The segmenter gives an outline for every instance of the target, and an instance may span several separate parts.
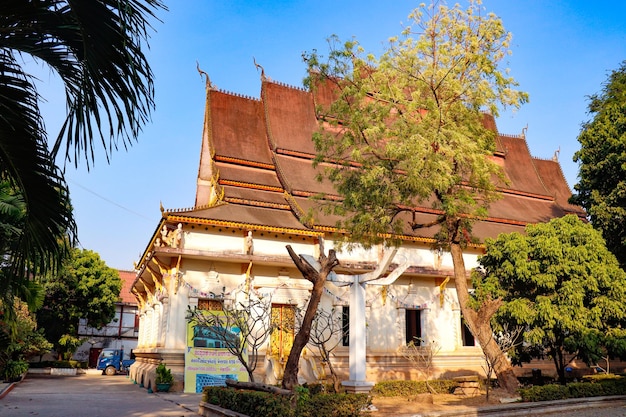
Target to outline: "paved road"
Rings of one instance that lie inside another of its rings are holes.
[[[574,417],[626,417],[626,406],[622,404],[623,405],[616,405],[608,407],[596,408],[591,408],[579,410],[566,411],[568,410],[558,412],[545,414],[537,414],[537,415],[549,417],[551,416]]]
[[[29,375],[0,401],[0,417],[25,417],[29,416],[60,417],[198,417],[197,412],[201,394],[162,393],[150,394],[146,390],[133,383],[125,376],[108,377],[97,374],[88,374],[77,376],[45,376]],[[588,404],[589,408],[576,410],[569,408],[567,402],[550,413],[545,410],[501,410],[488,414],[494,416],[538,416],[585,417],[626,417],[626,402],[612,404]],[[439,416],[449,415],[445,413],[435,413]]]
[[[32,416],[55,417],[197,417],[200,394],[161,393],[153,394],[133,383],[125,376],[107,376],[89,374],[85,375],[61,377],[57,376],[39,376],[29,375],[6,396],[0,400],[0,417]]]

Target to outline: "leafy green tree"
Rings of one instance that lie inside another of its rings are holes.
[[[583,124],[578,139],[582,148],[574,154],[574,161],[579,163],[579,182],[574,187],[575,193],[572,197],[571,201],[582,206],[587,212],[594,227],[601,231],[609,249],[616,256],[622,267],[626,267],[626,60],[619,68],[611,73],[601,93],[590,96],[588,110],[593,119]]]
[[[31,357],[45,354],[51,350],[52,346],[45,338],[40,330],[37,329],[37,324],[34,316],[29,309],[28,305],[16,297],[12,305],[14,312],[12,321],[9,323],[4,320],[4,314],[0,314],[0,370],[9,361],[17,361],[31,358]],[[6,311],[6,306],[4,302],[0,301],[0,312]]]
[[[25,209],[19,237],[9,252],[1,254],[10,258],[10,271],[2,276],[3,284],[55,268],[65,255],[67,235],[73,243],[76,229],[69,198],[69,191],[62,171],[56,164],[57,153],[76,164],[84,157],[88,166],[94,158],[94,141],[100,142],[107,156],[121,144],[125,148],[135,140],[154,107],[153,74],[143,52],[149,36],[150,21],[163,6],[160,0],[5,0],[0,8],[0,119],[0,181],[6,181],[24,201]],[[39,108],[40,98],[33,77],[26,71],[25,62],[31,59],[42,64],[58,76],[65,86],[67,117],[58,135],[50,141]]]
[[[523,344],[517,344],[511,352],[518,361],[527,361],[533,358],[550,357],[553,361],[560,380],[565,382],[565,368],[568,363],[568,356],[581,359],[590,365],[595,364],[605,355],[626,357],[626,274],[620,267],[615,257],[606,247],[604,240],[599,232],[572,214],[543,224],[527,225],[525,235],[517,233],[502,234],[496,239],[489,239],[486,243],[486,254],[479,259],[483,272],[474,272],[475,302],[479,304],[486,300],[501,299],[503,304],[494,317],[500,325],[523,326]]]
[[[502,171],[490,158],[495,149],[495,134],[483,126],[484,110],[496,116],[503,107],[518,107],[527,100],[527,95],[515,89],[517,84],[499,64],[507,54],[511,36],[504,28],[500,19],[492,14],[483,15],[479,2],[470,1],[468,8],[463,10],[457,3],[452,9],[440,3],[415,9],[409,17],[411,23],[400,36],[391,39],[388,49],[378,58],[365,52],[354,39],[341,45],[335,39],[331,40],[329,57],[325,61],[315,52],[306,56],[311,76],[307,83],[312,89],[321,84],[334,84],[338,96],[329,108],[319,109],[318,114],[331,129],[321,129],[314,137],[319,162],[326,168],[324,175],[331,180],[342,199],[341,205],[322,199],[327,211],[342,218],[337,226],[348,231],[348,244],[401,244],[398,235],[436,230],[436,245],[451,252],[454,264],[455,284],[463,316],[487,355],[497,359],[495,371],[502,386],[510,390],[517,388],[517,382],[510,364],[491,336],[490,319],[498,306],[497,299],[473,311],[468,306],[468,291],[463,254],[464,247],[472,241],[471,228],[473,220],[486,214],[489,203],[498,197],[493,180]],[[431,206],[438,217],[433,221],[421,221],[420,205]]]
[[[60,357],[66,354],[72,355],[78,341],[78,328],[80,318],[86,319],[88,325],[100,329],[115,317],[115,303],[118,301],[122,283],[118,271],[107,266],[97,253],[90,250],[73,249],[70,256],[62,263],[59,275],[49,276],[44,280],[45,297],[44,306],[37,312],[37,320],[39,327],[43,328],[47,339],[54,344],[55,349]]]

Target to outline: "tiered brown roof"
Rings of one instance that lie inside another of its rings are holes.
[[[334,230],[336,219],[330,216],[319,215],[313,224],[305,224],[302,215],[315,203],[308,197],[320,193],[336,195],[330,182],[318,182],[315,178],[319,168],[313,168],[312,160],[315,154],[312,136],[318,125],[315,112],[315,100],[328,100],[331,93],[320,90],[315,97],[308,91],[263,79],[260,99],[245,97],[207,87],[206,115],[195,205],[192,209],[166,211],[163,217],[183,221],[230,225],[250,229],[265,230],[270,229],[312,235]],[[532,158],[524,137],[498,134],[494,157],[502,167],[509,184],[501,190],[503,198],[491,204],[488,218],[477,222],[474,227],[474,234],[481,240],[503,232],[522,231],[527,223],[543,222],[572,212],[584,218],[583,209],[567,202],[570,192],[558,162]],[[406,233],[417,239],[431,238],[436,231],[435,227]],[[433,220],[437,214],[429,206],[419,208],[419,221]],[[487,114],[484,125],[497,132],[495,120]]]

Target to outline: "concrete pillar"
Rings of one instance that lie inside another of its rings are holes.
[[[355,281],[350,288],[350,313],[349,324],[350,328],[349,365],[350,380],[341,382],[347,392],[354,393],[368,393],[375,383],[366,381],[366,292],[365,283],[359,283],[359,276],[355,276]]]

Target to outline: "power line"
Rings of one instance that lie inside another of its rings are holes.
[[[68,181],[73,184],[92,194],[101,199],[119,208],[144,219],[152,222],[154,219],[149,218],[124,206],[121,205],[103,196],[84,186],[78,183],[72,179],[68,177]]]

